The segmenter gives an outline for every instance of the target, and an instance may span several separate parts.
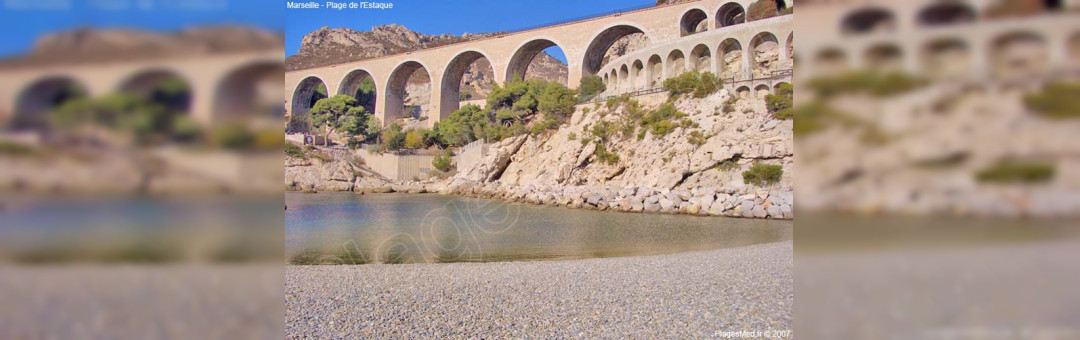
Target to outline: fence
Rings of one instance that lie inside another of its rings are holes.
[[[405,154],[379,153],[362,148],[354,151],[359,156],[363,159],[366,165],[375,172],[391,180],[405,180],[426,179],[432,175],[432,162],[435,156],[423,154]]]
[[[733,77],[721,79],[725,88],[734,88],[741,84],[745,84],[752,88],[755,82],[759,82],[763,81],[767,82],[779,79],[790,79],[793,75],[793,69],[785,69],[771,72],[769,76],[756,79],[753,75],[748,79],[737,80]],[[633,97],[653,94],[666,91],[661,87],[655,87],[655,88],[639,90],[627,93],[595,97],[580,104],[590,104],[604,102],[610,99],[625,96]]]
[[[484,139],[479,139],[460,148],[457,154],[454,158],[455,163],[458,169],[463,169],[470,168],[482,159],[486,155],[488,147]]]

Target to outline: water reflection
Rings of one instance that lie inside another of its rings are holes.
[[[286,246],[291,264],[431,263],[554,260],[648,255],[724,248],[792,239],[792,221],[739,219],[668,215],[613,213],[527,205],[506,202],[437,195],[370,194],[329,193],[317,194],[287,193],[285,199],[288,209],[286,213]]]

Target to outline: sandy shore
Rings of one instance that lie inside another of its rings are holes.
[[[290,266],[285,269],[286,338],[370,338],[374,337],[443,338],[629,338],[658,338],[719,337],[729,331],[784,331],[792,329],[793,281],[793,243],[789,241],[728,249],[656,256],[541,262],[532,262],[335,266]]]
[[[272,264],[178,264],[174,265],[104,265],[0,266],[0,339],[274,339],[283,336],[281,316],[283,288],[281,282],[283,267]]]

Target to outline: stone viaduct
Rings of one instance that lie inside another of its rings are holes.
[[[376,85],[376,115],[383,123],[402,118],[405,87],[410,75],[419,68],[426,70],[431,80],[431,103],[429,124],[447,117],[459,107],[459,92],[460,80],[468,66],[483,57],[491,64],[496,80],[503,83],[518,75],[524,75],[532,59],[547,47],[558,46],[566,56],[569,70],[567,86],[576,87],[584,75],[602,74],[622,58],[605,64],[603,59],[610,46],[622,37],[640,32],[648,39],[648,51],[664,51],[659,63],[663,69],[658,79],[673,75],[676,70],[684,69],[689,60],[669,57],[674,50],[689,56],[699,43],[707,49],[719,49],[725,39],[730,38],[747,47],[759,33],[768,32],[773,41],[792,39],[792,16],[788,15],[745,23],[746,8],[757,0],[702,0],[631,11],[501,35],[495,37],[348,63],[286,72],[285,83],[288,95],[287,106],[290,114],[305,114],[310,108],[312,95],[320,84],[325,86],[329,95],[354,94],[363,78],[370,77]],[[791,0],[782,0],[779,5],[786,7],[794,5]],[[708,29],[704,32],[695,32],[702,26]],[[646,57],[651,65],[658,65]]]
[[[961,79],[971,81],[1029,76],[1034,73],[1054,73],[1080,64],[1080,1],[1072,0],[1046,1],[1051,10],[1041,15],[1007,18],[992,18],[986,14],[997,1],[991,0],[907,0],[903,1],[850,1],[841,3],[827,2],[808,4],[799,8],[799,29],[815,32],[800,39],[796,55],[805,57],[799,64],[799,81],[852,69],[899,70],[937,80]]]
[[[133,92],[150,91],[160,80],[174,76],[186,82],[191,92],[188,111],[197,122],[208,124],[217,121],[243,117],[251,118],[248,114],[267,111],[258,100],[267,96],[280,96],[279,90],[281,75],[285,70],[282,52],[275,50],[213,55],[102,63],[67,64],[40,66],[10,66],[0,69],[0,119],[7,121],[17,115],[45,114],[52,110],[58,98],[73,87],[79,88],[83,94],[93,97],[115,92]],[[270,88],[265,87],[267,83],[275,85]]]

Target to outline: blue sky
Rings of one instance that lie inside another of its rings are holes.
[[[387,10],[364,9],[342,10],[320,9],[287,9],[286,40],[289,55],[295,54],[304,35],[323,26],[351,28],[360,31],[370,30],[372,26],[395,23],[424,34],[441,34],[448,33],[458,35],[466,32],[477,33],[515,30],[564,20],[610,13],[615,10],[656,4],[654,0],[481,0],[457,1],[430,0],[366,0],[392,2],[395,8]],[[553,54],[553,48],[548,52],[565,63],[565,57],[559,52]]]
[[[288,54],[294,54],[298,50],[302,36],[323,26],[351,28],[364,31],[378,25],[396,23],[425,34],[453,34],[490,32],[513,30],[565,20],[610,13],[615,10],[655,4],[655,0],[472,0],[467,1],[421,0],[365,0],[393,2],[395,8],[388,10],[358,9],[349,10],[317,9],[285,9],[286,1],[268,0],[68,0],[72,6],[67,9],[29,9],[12,7],[11,4],[23,3],[32,6],[44,3],[38,0],[0,0],[0,27],[6,35],[0,40],[0,57],[25,53],[42,34],[82,27],[107,28],[134,28],[160,32],[181,30],[186,27],[200,25],[240,24],[257,26],[272,31],[285,32]],[[196,4],[209,4],[213,8],[195,9],[175,8],[177,3]],[[121,10],[102,8],[104,4],[127,6]],[[139,8],[142,3],[152,4],[154,8],[148,9]],[[551,53],[565,62],[560,52]],[[359,0],[334,0],[340,2]]]
[[[43,3],[38,0],[0,1],[0,28],[5,33],[0,42],[0,57],[23,53],[33,46],[34,41],[42,34],[81,27],[108,28],[135,28],[153,31],[177,31],[186,27],[199,25],[238,24],[252,25],[276,32],[283,32],[285,27],[285,16],[284,3],[270,0],[69,0],[71,7],[67,9],[30,9],[15,7],[11,4],[25,3],[31,6]],[[109,9],[102,6],[120,6],[128,9]],[[140,4],[149,4],[153,8],[140,8]],[[185,4],[186,8],[181,8],[176,4]],[[204,7],[192,8],[196,4]]]

